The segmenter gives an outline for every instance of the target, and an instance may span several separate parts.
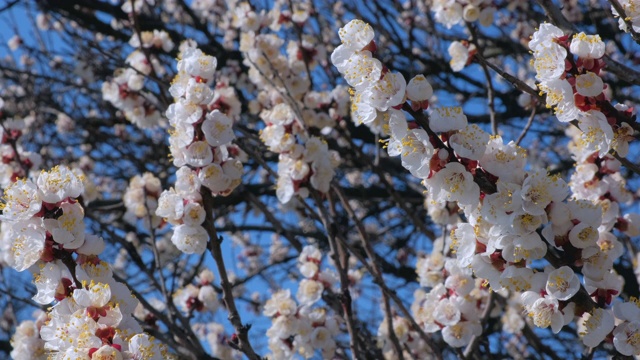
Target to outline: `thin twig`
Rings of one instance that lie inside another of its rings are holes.
[[[9,9],[20,2],[20,0],[13,0],[15,1],[11,1],[1,8],[0,7],[0,12],[4,12],[4,11]]]
[[[390,290],[386,285],[380,271],[377,267],[372,265],[350,246],[347,244],[352,254],[357,257],[360,261],[374,277],[374,281],[381,289],[384,295],[392,298],[405,317],[411,322],[413,327],[420,335],[425,342],[431,349],[438,359],[441,359],[441,355],[435,350],[437,349],[412,316],[398,297],[395,292]],[[340,187],[334,184],[332,189],[338,196],[343,206],[350,216],[356,223],[357,228],[364,245],[365,251],[372,262],[375,258],[375,255],[367,236],[367,234],[362,223],[358,222],[354,212],[340,188]]]
[[[613,153],[613,156],[619,161],[626,167],[632,171],[637,174],[640,174],[640,166],[637,165],[633,163],[627,159],[618,155],[617,153]]]
[[[295,249],[299,254],[302,250],[302,245],[300,241],[284,227],[280,221],[275,217],[265,204],[260,201],[255,195],[250,192],[245,192],[244,195],[247,199],[250,202],[258,209],[273,226],[278,234],[283,235]]]
[[[261,357],[255,353],[249,341],[248,332],[252,325],[243,325],[241,317],[236,307],[235,300],[232,291],[232,285],[229,280],[222,253],[221,245],[222,239],[215,230],[213,212],[213,197],[208,189],[202,189],[201,193],[206,214],[205,220],[203,225],[209,236],[209,249],[214,259],[221,279],[220,283],[223,293],[223,299],[226,307],[229,312],[228,318],[236,332],[236,342],[230,340],[229,345],[235,347],[246,355],[250,360],[261,360]]]
[[[542,98],[538,91],[527,84],[523,81],[508,73],[504,71],[495,65],[486,60],[483,56],[476,52],[475,59],[478,60],[481,64],[485,64],[509,82],[517,89],[521,91],[525,92],[531,95],[540,101]]]
[[[532,125],[534,118],[536,114],[537,107],[535,103],[534,103],[532,107],[532,112],[526,124],[521,133],[516,141],[516,145],[519,145],[526,135],[528,131]]]
[[[493,136],[498,134],[496,120],[496,115],[494,101],[495,96],[495,92],[492,81],[491,75],[487,67],[487,62],[481,62],[480,64],[485,76],[487,84],[487,102],[489,113],[491,128]],[[475,45],[477,53],[483,53],[479,43],[478,38],[477,30],[475,26],[468,22],[466,22],[467,27],[472,35],[472,43]]]
[[[342,248],[336,241],[336,235],[337,231],[335,223],[330,221],[329,215],[323,204],[319,194],[316,190],[312,190],[311,194],[319,210],[319,216],[327,232],[332,257],[340,279],[340,284],[341,290],[340,299],[342,306],[344,318],[349,336],[349,341],[352,357],[356,359],[360,359],[359,348],[356,342],[356,338],[352,308],[352,300],[348,286],[349,282],[346,268],[347,264],[344,260],[346,257]]]
[[[371,168],[378,177],[393,200],[403,211],[406,215],[410,217],[413,223],[418,229],[422,233],[431,239],[435,239],[436,237],[434,233],[429,229],[426,226],[422,220],[418,218],[417,214],[408,207],[405,201],[398,193],[393,185],[387,180],[386,175],[387,173],[378,166],[371,164]],[[360,153],[357,154],[361,157],[365,158],[362,150],[354,145],[353,148]]]
[[[174,309],[172,298],[166,288],[166,283],[163,272],[163,267],[161,261],[160,255],[157,246],[156,241],[156,237],[155,228],[153,225],[153,216],[149,207],[147,199],[148,194],[145,187],[143,188],[144,196],[144,203],[147,214],[147,218],[149,225],[149,229],[150,241],[152,250],[154,257],[155,266],[159,279],[160,289],[167,305],[169,310],[168,313],[169,320],[172,322],[174,321],[173,317]]]

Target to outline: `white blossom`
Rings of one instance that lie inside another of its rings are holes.
[[[545,288],[548,294],[560,300],[568,300],[576,294],[580,288],[580,280],[570,267],[566,266],[563,266],[549,273],[549,277]]]
[[[576,78],[576,89],[579,94],[585,96],[597,96],[601,94],[604,88],[603,80],[599,76],[592,72],[587,72],[584,74],[578,75]]]
[[[462,70],[467,64],[469,57],[469,48],[460,42],[458,41],[453,41],[448,48],[448,52],[451,59],[449,62],[451,67],[454,72],[458,72]]]
[[[587,35],[583,32],[574,35],[570,44],[570,52],[575,55],[581,58],[588,59],[598,59],[604,56],[605,52],[605,44],[601,39],[599,35]]]
[[[432,111],[429,124],[430,128],[435,132],[445,132],[455,130],[460,130],[467,126],[467,119],[460,107],[440,107],[442,108],[437,108]]]
[[[184,224],[186,225],[180,225],[174,228],[174,232],[171,238],[172,243],[183,252],[187,254],[201,254],[205,251],[209,237],[204,228],[198,225],[191,226]]]
[[[592,347],[597,347],[614,328],[614,319],[609,310],[598,308],[594,308],[591,312],[587,312],[582,316],[578,322],[578,327],[579,333],[585,346]]]
[[[429,99],[433,94],[433,89],[427,79],[422,75],[417,75],[411,79],[407,85],[406,90],[407,98],[413,102],[414,101],[421,102]]]
[[[426,180],[427,186],[434,195],[435,201],[457,201],[461,204],[475,206],[479,201],[479,186],[474,182],[473,177],[460,163],[453,162],[446,165],[445,168],[439,171],[431,178]]]

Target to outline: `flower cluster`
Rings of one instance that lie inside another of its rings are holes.
[[[205,311],[215,312],[219,306],[218,295],[212,284],[215,277],[213,273],[210,270],[206,269],[199,274],[196,284],[187,284],[185,287],[181,288],[173,295],[174,301],[186,315],[196,311]]]
[[[354,88],[351,99],[351,117],[357,125],[364,124],[370,128],[373,133],[387,135],[391,134],[392,139],[402,139],[407,130],[406,117],[400,110],[407,100],[411,101],[410,107],[414,110],[427,109],[429,105],[429,99],[433,93],[433,89],[427,79],[422,75],[417,75],[407,83],[401,74],[388,71],[379,60],[373,57],[373,53],[377,48],[374,39],[374,32],[370,25],[356,19],[345,25],[339,32],[342,44],[335,49],[331,56],[331,60],[350,86]],[[392,134],[395,128],[394,124],[398,124],[401,134]],[[429,139],[426,133],[419,133],[423,140]],[[391,148],[398,148],[390,143]]]
[[[175,188],[163,191],[158,200],[158,205],[155,214],[176,226],[171,239],[172,243],[181,251],[188,254],[195,253],[202,254],[205,250],[209,237],[202,225],[206,215],[199,190],[201,185],[196,172],[188,167],[183,167],[176,173],[177,177]]]
[[[634,213],[629,213],[622,216],[621,207],[630,203],[633,196],[626,188],[625,180],[619,171],[621,166],[620,162],[608,153],[600,158],[581,141],[582,134],[576,129],[566,129],[573,141],[568,145],[577,163],[570,184],[575,199],[588,200],[599,205],[602,210],[602,221],[598,231],[598,239],[596,245],[582,250],[583,273],[585,280],[585,286],[596,303],[609,305],[622,289],[623,282],[613,269],[613,263],[624,253],[624,247],[610,231],[615,228],[629,236],[636,236],[640,234],[640,217]],[[578,324],[583,343],[591,347],[597,346],[613,332],[615,348],[622,354],[631,355],[640,353],[640,349],[634,349],[633,341],[634,325],[626,325],[640,321],[636,301],[615,303],[613,309],[599,308],[583,314]],[[556,242],[563,242],[563,236],[555,237]],[[619,324],[614,330],[614,324]]]
[[[4,101],[0,97],[0,117],[3,121],[0,130],[0,154],[1,158],[0,167],[0,188],[5,188],[18,179],[27,177],[29,172],[38,169],[42,160],[39,154],[24,150],[18,141],[25,130],[25,120],[21,119],[7,118],[3,111]]]
[[[322,259],[322,254],[318,248],[312,245],[309,245],[304,247],[298,258],[298,267],[304,278],[300,283],[296,297],[301,304],[310,306],[320,300],[324,290],[332,286],[336,279],[336,275],[328,270],[320,271],[320,266]]]
[[[630,22],[634,31],[640,32],[640,8],[636,0],[619,0],[619,4],[624,12],[625,18],[622,17],[618,12],[612,4],[611,9],[614,16],[619,17],[618,24],[619,22],[619,28],[624,31],[629,32],[629,30],[626,21]]]
[[[545,272],[539,272],[534,274],[530,279],[530,290],[526,291],[521,295],[521,299],[529,316],[535,325],[542,328],[550,327],[554,333],[558,333],[564,326],[570,323],[575,315],[575,303],[571,302],[566,303],[564,302],[574,296],[580,290],[580,280],[570,267],[564,266],[554,270],[547,268]]]
[[[435,13],[435,20],[448,28],[464,22],[473,22],[477,21],[483,26],[490,26],[493,22],[496,9],[491,0],[434,0],[431,6],[431,11]]]
[[[403,354],[404,358],[410,358],[430,353],[431,351],[417,332],[412,328],[409,320],[394,314],[392,321],[392,330],[403,350]],[[397,359],[398,357],[391,338],[391,334],[389,330],[389,318],[385,317],[381,322],[378,328],[377,337],[377,346],[381,349],[385,359],[390,360]]]
[[[434,251],[430,256],[420,259],[416,266],[421,286],[431,289],[427,292],[419,288],[414,295],[414,302],[412,306],[412,311],[416,320],[427,333],[442,331],[443,340],[453,347],[462,347],[468,344],[473,336],[479,336],[482,332],[482,327],[480,319],[484,309],[488,304],[487,300],[489,292],[482,284],[482,280],[473,278],[471,269],[467,267],[461,267],[455,258],[444,258],[440,252]]]
[[[122,11],[128,14],[133,13],[139,13],[143,11],[144,10],[148,10],[147,7],[155,5],[155,0],[134,0],[123,3],[121,7]]]
[[[155,55],[148,51],[149,48],[156,48],[166,52],[171,51],[174,46],[173,42],[166,32],[155,30],[151,32],[142,32],[140,37],[135,33],[129,43],[136,48],[146,48],[147,52],[139,49],[131,53],[126,60],[128,67],[116,69],[112,80],[104,82],[102,86],[102,95],[104,100],[108,101],[115,107],[122,112],[126,119],[140,128],[148,128],[160,125],[162,118],[159,108],[159,101],[152,93],[144,90],[146,77],[152,74],[164,74],[164,69]]]
[[[22,321],[17,327],[15,333],[11,339],[11,345],[13,349],[10,354],[12,360],[45,360],[48,358],[44,346],[45,342],[40,338],[40,330],[46,321],[46,312],[38,311],[34,315],[35,321],[29,320]]]
[[[239,149],[230,143],[235,137],[233,130],[233,119],[214,101],[220,97],[210,87],[213,81],[217,61],[215,57],[203,54],[198,48],[187,47],[181,54],[181,59],[178,63],[178,72],[169,90],[176,100],[167,110],[166,114],[171,126],[169,142],[174,165],[178,167],[187,166],[198,169],[197,182],[206,187],[215,195],[227,195],[239,184],[242,173],[242,164],[232,156],[239,154]]]
[[[633,309],[638,307],[629,303],[615,303],[612,311],[606,308],[622,290],[623,280],[613,269],[613,263],[623,254],[623,246],[611,232],[614,228],[632,236],[639,234],[637,214],[620,215],[621,205],[631,202],[632,196],[626,189],[624,177],[619,173],[621,163],[608,152],[612,149],[622,156],[626,156],[634,133],[632,126],[633,109],[621,104],[613,106],[605,95],[606,86],[600,76],[600,71],[604,66],[605,45],[597,35],[576,34],[571,39],[555,26],[543,23],[529,44],[534,53],[534,63],[541,90],[547,94],[547,107],[554,107],[559,120],[565,122],[576,120],[580,131],[572,129],[566,129],[572,139],[569,148],[577,162],[570,184],[575,199],[565,204],[553,205],[550,215],[554,217],[554,224],[543,229],[542,234],[552,245],[563,249],[574,258],[569,260],[581,263],[585,289],[600,307],[582,314],[580,322],[582,340],[586,346],[595,347],[613,332],[615,349],[626,355],[640,354],[640,349],[634,348],[633,336],[638,333],[632,324],[640,320],[637,313],[633,311],[623,312],[616,310],[623,307]],[[614,329],[614,316],[619,325]]]
[[[640,338],[640,301],[632,297],[629,302],[617,303],[613,306],[613,313],[616,320],[612,321],[616,325],[612,332],[613,336],[613,344],[618,352],[626,356],[638,356],[640,353],[640,344],[637,339]],[[606,336],[611,326],[612,320],[610,316],[606,316],[603,310],[603,321],[599,323],[595,320],[594,324],[588,324],[596,327],[590,328],[587,324],[587,329],[592,330],[600,334],[605,333]]]
[[[465,346],[482,328],[478,320],[480,301],[464,305],[465,296],[474,290],[484,292],[472,275],[487,282],[494,291],[521,293],[520,300],[532,322],[539,327],[550,327],[556,334],[576,316],[582,316],[588,323],[582,335],[586,345],[596,346],[613,330],[624,344],[616,347],[621,353],[634,353],[624,346],[632,346],[638,319],[631,313],[617,319],[625,322],[614,330],[612,326],[600,326],[600,318],[608,324],[606,308],[621,291],[622,281],[613,269],[613,263],[622,253],[622,245],[611,232],[614,227],[635,235],[637,230],[634,216],[620,218],[617,201],[625,202],[628,197],[622,178],[617,172],[621,164],[607,153],[612,148],[624,156],[632,130],[628,123],[631,112],[623,106],[613,107],[603,95],[604,86],[598,74],[603,64],[604,44],[597,38],[578,33],[570,44],[560,30],[545,23],[531,41],[540,88],[547,93],[548,104],[556,107],[556,114],[563,122],[577,119],[581,132],[576,134],[572,147],[579,168],[572,178],[573,198],[566,201],[570,188],[559,176],[535,169],[525,170],[526,152],[512,142],[505,144],[500,136],[491,136],[474,124],[469,124],[461,108],[443,107],[432,110],[427,122],[414,112],[415,122],[408,123],[403,111],[393,109],[405,101],[402,80],[387,86],[391,108],[381,108],[375,101],[375,86],[389,74],[379,62],[371,57],[369,49],[374,48],[373,33],[368,25],[355,19],[339,32],[344,43],[332,54],[332,59],[349,84],[355,88],[353,119],[357,122],[370,122],[378,111],[387,111],[382,126],[390,136],[386,146],[390,156],[401,156],[401,165],[422,180],[428,191],[427,200],[434,209],[438,222],[449,225],[453,259],[436,252],[416,265],[422,285],[431,288],[430,293],[416,292],[413,314],[426,332],[441,331],[446,342],[455,347]],[[568,266],[548,267],[543,271],[534,270],[534,262],[546,258],[548,246],[554,247]],[[591,311],[578,310],[575,301],[582,288],[592,298]],[[367,111],[358,99],[360,92],[366,93]],[[456,210],[462,211],[467,222],[461,222],[455,215]],[[582,282],[574,271],[577,267],[583,274]],[[576,61],[567,55],[567,50],[579,57]]]
[[[174,165],[178,167],[174,188],[163,191],[158,200],[158,204],[155,214],[166,219],[170,223],[176,226],[171,241],[182,251],[189,254],[196,253],[204,253],[209,237],[202,225],[205,218],[205,212],[202,202],[201,187],[203,186],[214,195],[228,195],[240,184],[243,168],[241,161],[234,157],[242,156],[240,149],[230,143],[235,137],[233,130],[233,121],[227,114],[220,110],[221,103],[209,86],[213,83],[217,62],[216,58],[203,54],[201,50],[188,46],[183,49],[177,66],[178,72],[169,91],[177,101],[170,105],[166,113],[172,127],[169,140]],[[224,107],[229,110],[233,108]]]
[[[336,120],[346,115],[348,98],[345,87],[338,87],[332,91],[317,92],[311,90],[309,78],[300,75],[305,74],[309,75],[313,68],[325,61],[326,54],[321,52],[314,44],[317,40],[304,36],[299,42],[291,41],[286,46],[286,55],[280,51],[286,43],[275,34],[260,34],[255,31],[249,31],[241,37],[240,48],[245,58],[244,62],[249,68],[249,79],[260,91],[256,99],[250,103],[251,112],[258,114],[265,124],[259,135],[269,150],[278,154],[278,164],[277,195],[280,202],[287,203],[296,195],[307,197],[311,188],[325,194],[328,190],[340,160],[337,152],[331,150],[319,134],[328,134],[336,124]],[[281,20],[275,18],[273,23]]]
[[[55,258],[54,253],[58,250],[66,250],[77,251],[85,242],[85,230],[83,221],[84,211],[81,205],[75,200],[83,191],[82,181],[69,169],[65,167],[55,167],[49,172],[41,172],[35,182],[29,179],[17,180],[4,190],[2,224],[10,224],[9,229],[3,233],[2,242],[2,248],[9,250],[2,253],[7,264],[19,271],[28,269],[42,258],[49,261]]]
[[[316,351],[320,350],[323,358],[333,358],[336,348],[335,337],[340,333],[339,324],[339,318],[328,313],[326,307],[313,307],[321,298],[323,291],[330,289],[335,280],[335,275],[327,270],[321,271],[320,266],[322,259],[322,254],[316,247],[309,245],[304,248],[298,259],[298,267],[304,278],[298,288],[297,297],[300,307],[292,297],[290,290],[281,290],[273,294],[264,307],[263,314],[272,318],[273,323],[267,332],[269,339],[269,348],[276,359],[291,359],[298,353],[307,359],[313,357]]]
[[[115,281],[110,267],[98,257],[106,245],[100,237],[85,233],[84,210],[78,199],[84,191],[82,180],[66,167],[58,166],[48,172],[42,171],[35,180],[18,180],[6,189],[3,198],[4,205],[2,220],[8,227],[1,239],[5,261],[16,270],[21,271],[28,269],[33,272],[37,292],[33,299],[37,303],[47,305],[55,301],[55,305],[49,309],[44,322],[39,328],[39,334],[44,343],[44,350],[58,358],[89,358],[93,355],[117,358],[128,357],[150,359],[163,359],[168,355],[163,347],[144,333],[132,315],[137,303],[126,286]],[[18,336],[13,339],[16,348],[20,347],[31,338]]]
[[[391,72],[384,68],[381,62],[373,56],[376,46],[374,39],[374,32],[370,25],[356,19],[351,21],[340,29],[339,33],[342,44],[337,47],[331,55],[331,60],[334,65],[343,76],[349,85],[355,89],[352,96],[351,114],[356,124],[367,124],[374,133],[381,133],[383,118],[388,110],[401,107],[405,101],[406,81],[400,73]],[[430,96],[431,86],[423,77],[413,83],[423,87],[411,93],[421,98],[416,101],[426,101]]]
[[[547,107],[553,108],[559,121],[564,122],[576,121],[583,134],[581,140],[590,152],[597,151],[600,158],[612,149],[624,157],[628,152],[628,144],[633,134],[631,109],[620,109],[612,105],[605,94],[606,85],[601,78],[600,73],[605,64],[603,58],[605,51],[605,45],[598,35],[575,34],[572,38],[553,25],[544,22],[534,34],[529,44],[534,56],[532,63],[536,71],[536,79],[540,81],[538,86],[546,96]]]
[[[137,175],[132,178],[129,185],[126,190],[123,199],[126,210],[124,217],[128,222],[135,225],[138,220],[142,220],[146,229],[156,228],[160,223],[160,218],[155,215],[159,197],[162,190],[160,180],[152,174],[148,172],[141,176]]]
[[[263,110],[260,115],[267,125],[261,133],[260,137],[270,150],[279,154],[277,189],[278,199],[283,203],[288,203],[295,194],[306,198],[309,194],[309,185],[320,192],[325,193],[329,191],[330,183],[335,173],[334,169],[339,158],[337,152],[329,150],[327,143],[318,136],[309,136],[302,126],[298,122],[297,117],[289,105],[282,103],[269,110]]]
[[[463,68],[468,65],[476,52],[477,51],[474,45],[466,41],[453,41],[448,48],[448,52],[451,58],[450,62],[451,69],[455,72],[462,71]]]
[[[166,31],[153,30],[153,31],[141,31],[139,36],[137,32],[134,33],[129,41],[129,45],[135,48],[151,48],[162,49],[162,51],[168,53],[172,51],[175,45]]]

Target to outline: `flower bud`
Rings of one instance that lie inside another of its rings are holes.
[[[469,4],[464,7],[463,12],[463,19],[468,22],[473,22],[477,20],[480,16],[480,11],[477,7],[472,4]]]
[[[433,88],[427,80],[423,75],[418,75],[411,79],[406,88],[407,96],[409,100],[417,102],[427,100],[433,95]]]

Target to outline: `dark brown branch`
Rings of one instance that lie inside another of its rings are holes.
[[[229,312],[228,318],[236,332],[237,342],[230,341],[229,345],[241,351],[251,360],[261,360],[262,358],[256,354],[251,345],[248,335],[251,325],[242,323],[241,317],[236,307],[235,301],[232,290],[232,284],[230,283],[222,254],[222,250],[221,246],[222,238],[218,236],[214,226],[213,205],[213,198],[209,190],[203,187],[201,193],[206,214],[205,220],[203,225],[209,236],[209,249],[214,259],[221,279],[220,283],[223,293],[223,299],[226,307]]]

